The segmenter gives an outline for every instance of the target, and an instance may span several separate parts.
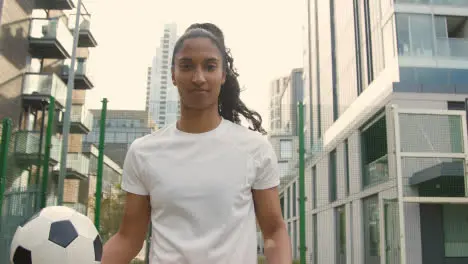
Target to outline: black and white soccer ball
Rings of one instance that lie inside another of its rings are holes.
[[[68,207],[60,206],[51,206],[43,209],[33,216],[25,223],[18,227],[11,243],[10,260],[11,264],[97,264],[101,262],[102,250],[102,242],[97,230],[89,218]]]

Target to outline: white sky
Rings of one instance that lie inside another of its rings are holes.
[[[100,108],[102,98],[107,97],[109,101],[109,109],[144,109],[145,105],[147,69],[150,65],[163,32],[163,24],[173,22],[178,23],[178,33],[184,31],[189,24],[199,22],[211,22],[216,24],[223,30],[227,47],[231,49],[235,66],[240,74],[240,84],[247,89],[241,95],[247,106],[260,112],[264,120],[268,120],[269,88],[272,79],[289,74],[294,67],[302,67],[303,41],[303,20],[306,7],[304,0],[137,0],[128,1],[117,0],[82,0],[92,14],[92,31],[98,42],[98,47],[91,50],[90,60],[94,79],[95,87],[88,95],[87,103],[89,108]],[[267,123],[263,126],[269,128]]]

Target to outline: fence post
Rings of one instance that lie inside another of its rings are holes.
[[[2,212],[3,208],[2,208],[5,189],[6,187],[6,176],[7,170],[8,154],[10,143],[11,132],[12,122],[10,118],[4,118],[3,121],[2,133],[0,149],[0,217],[2,216]]]
[[[298,130],[299,140],[299,211],[299,218],[300,228],[299,226],[300,234],[300,264],[306,264],[306,227],[305,204],[305,150],[304,127],[304,107],[302,102],[299,102],[298,104],[299,132]]]
[[[152,231],[152,227],[151,222],[149,225],[147,238],[146,243],[146,247],[145,262],[146,264],[150,264],[150,253],[151,243]]]
[[[55,110],[55,97],[50,96],[50,101],[48,109],[48,117],[46,133],[45,142],[45,149],[43,165],[42,186],[41,194],[42,194],[41,200],[41,204],[40,208],[45,208],[47,201],[47,191],[49,172],[50,152],[52,145],[52,141],[51,143],[53,125]]]
[[[101,207],[102,191],[103,169],[104,152],[105,134],[106,121],[107,105],[108,100],[105,97],[102,102],[102,106],[100,122],[100,127],[99,148],[97,170],[96,188],[95,199],[95,226],[99,232],[100,230],[100,217]]]

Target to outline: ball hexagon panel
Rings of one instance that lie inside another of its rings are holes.
[[[33,264],[32,261],[31,251],[24,248],[20,246],[18,246],[11,257],[11,260],[12,264]]]
[[[95,239],[93,243],[94,247],[95,259],[95,261],[99,261],[100,262],[102,258],[102,254],[103,248],[102,242],[100,237],[98,234]]]
[[[43,264],[64,263],[68,263],[68,259],[66,250],[60,246],[50,241],[47,241],[36,247],[31,249],[32,255],[33,264]]]
[[[65,248],[78,237],[78,234],[75,228],[71,222],[72,221],[66,220],[62,220],[64,221],[53,222],[50,227],[49,240],[50,241],[64,248]]]
[[[79,213],[76,213],[71,216],[70,220],[75,227],[75,228],[80,236],[83,236],[92,240],[94,240],[98,233],[92,221],[87,217]]]
[[[67,264],[83,264],[94,263],[95,259],[94,249],[93,244],[93,240],[82,236],[78,236],[66,249],[68,260]]]
[[[76,212],[72,209],[65,206],[50,206],[43,209],[42,210],[40,215],[41,217],[45,217],[53,221],[57,221],[66,220],[70,219],[72,215]]]

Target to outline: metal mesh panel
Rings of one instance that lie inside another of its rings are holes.
[[[89,111],[93,114],[93,123],[91,131],[83,137],[83,141],[84,151],[89,153],[90,168],[89,171],[89,201],[88,214],[93,220],[95,216],[95,212],[100,211],[99,219],[100,225],[100,232],[104,242],[117,233],[123,216],[125,200],[125,193],[121,188],[121,183],[124,163],[127,152],[134,140],[149,134],[152,132],[151,122],[149,118],[149,113],[145,111],[131,110],[106,110],[104,118],[102,109],[93,109]],[[99,193],[96,189],[98,185],[97,179],[99,169],[100,135],[104,132],[103,151],[102,176],[101,207],[96,211],[96,198],[93,193]],[[143,263],[146,257],[146,241],[138,255],[131,263]]]

